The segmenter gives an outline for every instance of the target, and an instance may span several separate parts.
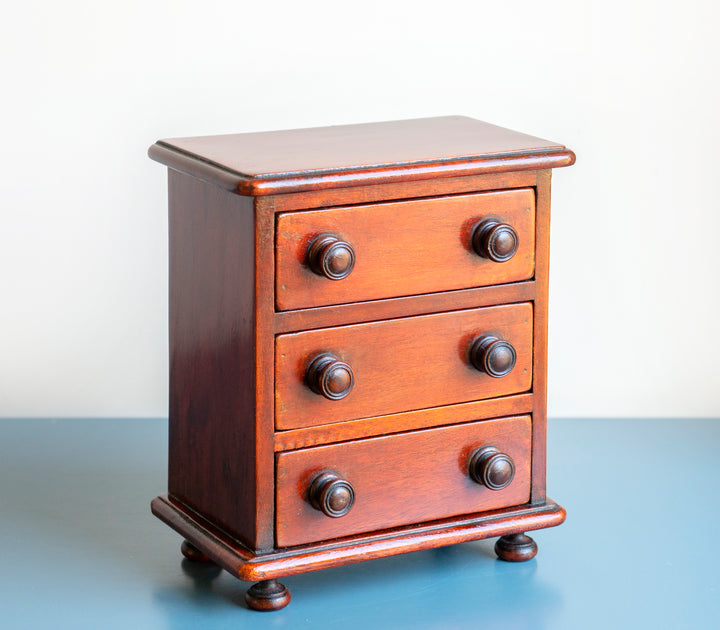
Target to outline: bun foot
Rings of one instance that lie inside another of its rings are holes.
[[[191,561],[198,562],[212,562],[212,560],[204,554],[196,547],[191,543],[185,539],[181,546],[181,551],[184,557]]]
[[[290,593],[284,585],[274,580],[266,580],[256,583],[246,592],[245,601],[251,609],[262,611],[272,611],[279,610],[287,606],[290,601],[291,597]]]
[[[502,560],[510,562],[521,562],[530,560],[536,556],[538,549],[537,545],[532,538],[522,533],[518,534],[508,535],[500,537],[495,545],[495,551],[498,557]]]

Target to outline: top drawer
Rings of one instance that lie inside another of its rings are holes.
[[[531,279],[534,274],[534,246],[535,200],[532,188],[504,191],[280,214],[277,221],[276,258],[276,305],[279,311],[468,288]],[[330,277],[346,275],[338,280]]]

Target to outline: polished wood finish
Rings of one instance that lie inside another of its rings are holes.
[[[516,469],[512,457],[502,452],[494,446],[484,446],[477,450],[471,455],[469,463],[469,474],[474,481],[483,485],[489,489],[495,491],[504,489],[513,481]]]
[[[511,343],[494,335],[482,335],[474,340],[470,346],[469,359],[475,368],[494,378],[501,378],[508,375],[514,369],[517,359],[517,353]]]
[[[351,367],[334,355],[329,353],[323,353],[313,358],[306,369],[305,381],[309,388],[315,393],[323,396],[329,400],[339,400],[345,397],[351,392],[354,385],[354,375]]]
[[[537,545],[533,539],[523,533],[517,533],[510,535],[506,535],[499,538],[495,545],[495,552],[501,560],[512,562],[522,562],[527,561],[535,557],[538,550]]]
[[[354,504],[355,492],[352,484],[331,472],[322,472],[314,478],[310,485],[308,496],[311,505],[327,516],[334,518],[338,518],[347,514]]]
[[[259,499],[256,516],[256,526],[257,536],[255,549],[260,552],[268,551],[274,548],[274,532],[275,514],[273,497],[275,488],[274,471],[274,429],[273,424],[275,395],[274,390],[274,338],[273,329],[275,258],[275,217],[271,207],[256,202],[254,207],[255,219],[255,296],[256,310],[255,347],[256,416],[254,420],[256,435],[256,450],[255,483]],[[245,360],[251,361],[253,357],[245,356]],[[229,383],[228,387],[237,386]]]
[[[415,296],[409,296],[351,304],[336,305],[330,308],[324,307],[274,313],[275,333],[292,332],[355,323],[359,321],[377,321],[415,315],[431,314],[447,310],[448,303],[454,310],[531,301],[535,295],[535,286],[533,280],[508,284]]]
[[[481,419],[494,418],[505,414],[518,415],[531,412],[533,408],[533,394],[526,393],[517,395],[445,406],[338,423],[276,432],[275,437],[275,451],[290,450],[336,442],[342,442],[367,437],[384,435],[406,431],[467,422]]]
[[[575,162],[575,154],[566,149],[544,153],[519,154],[511,158],[507,156],[493,156],[454,160],[434,163],[427,166],[399,165],[394,168],[362,169],[347,175],[331,172],[320,172],[290,177],[281,174],[277,177],[264,177],[250,178],[198,160],[193,156],[158,141],[149,151],[149,157],[176,170],[199,178],[245,196],[281,195],[299,192],[333,189],[343,185],[357,186],[419,181],[434,177],[443,178],[504,173],[510,168],[520,171],[545,169],[569,166]]]
[[[320,189],[281,195],[256,197],[256,203],[265,207],[271,208],[274,213],[321,208],[329,208],[352,204],[366,204],[381,201],[389,201],[488,191],[535,187],[537,182],[537,171],[517,171],[513,172],[489,173],[476,175],[423,180],[417,180],[367,185],[355,187]]]
[[[473,230],[471,241],[475,253],[496,263],[507,262],[516,254],[519,242],[519,236],[513,227],[496,219],[484,219],[477,224]]]
[[[185,558],[194,562],[205,563],[213,562],[212,560],[204,554],[198,549],[193,544],[186,540],[185,539],[181,545],[181,553]]]
[[[256,516],[258,497],[255,475],[257,462],[255,416],[256,406],[254,365],[246,359],[255,355],[254,325],[255,321],[254,250],[252,201],[170,170],[169,177],[169,323],[170,345],[169,492],[192,508],[206,515],[250,546],[257,546]]]
[[[352,271],[355,261],[354,250],[350,244],[330,234],[320,234],[308,245],[306,261],[311,270],[318,275],[331,280],[340,280],[347,277]]]
[[[264,612],[268,612],[282,609],[290,603],[291,597],[290,593],[286,587],[282,584],[273,579],[261,581],[255,584],[246,592],[245,599],[248,606],[252,609]]]
[[[280,548],[382,529],[526,503],[529,499],[531,424],[529,415],[444,427],[282,453],[277,454],[276,541]],[[318,472],[330,469],[353,485],[355,501],[351,511],[342,518],[329,518],[314,508],[308,497],[308,490]],[[469,475],[469,461],[475,450],[484,446],[496,446],[517,462],[514,479],[504,490],[492,491],[476,483]]]
[[[513,282],[532,278],[534,270],[534,192],[530,189],[515,190],[289,213],[278,215],[276,258],[276,301],[278,310],[288,310]],[[516,253],[506,262],[501,263],[479,256],[473,248],[473,232],[479,221],[489,217],[514,225],[519,241]],[[326,233],[335,236],[322,238],[321,243],[333,238],[352,244],[354,255],[352,273],[337,282],[328,281],[326,273],[315,272],[307,254]]]
[[[564,522],[566,514],[563,508],[548,498],[545,504],[517,506],[431,522],[396,528],[390,530],[286,549],[279,549],[263,554],[254,553],[198,514],[166,496],[158,496],[151,503],[153,513],[169,526],[187,538],[216,563],[239,579],[250,582],[276,578],[357,562],[510,534],[557,526]]]
[[[278,336],[276,340],[276,428],[282,430],[311,426],[522,392],[529,390],[532,382],[532,308],[530,304],[517,304],[415,317],[344,327],[338,327]],[[307,366],[322,352],[331,353],[352,367],[355,384],[350,394],[340,400],[329,400],[316,394],[306,383]],[[491,333],[512,343],[517,353],[517,365],[505,378],[494,378],[477,370],[469,361],[469,352],[472,341],[483,333]]]
[[[382,124],[158,142],[149,154],[170,166],[170,456],[168,496],[153,500],[153,512],[185,537],[184,554],[212,561],[245,581],[259,582],[248,591],[247,606],[268,611],[288,604],[289,594],[276,578],[351,562],[501,535],[496,550],[506,560],[533,558],[537,548],[525,532],[562,523],[566,514],[545,495],[547,315],[551,167],[573,164],[575,155],[564,147],[467,119],[454,117]]]
[[[547,411],[547,360],[548,306],[550,227],[550,191],[551,171],[547,170],[538,173],[536,192],[536,267],[535,271],[536,293],[534,304],[533,382],[533,391],[534,395],[533,414],[532,481],[532,502],[540,504],[546,500],[546,433]]]
[[[443,117],[309,129],[160,140],[149,149],[150,157],[175,169],[204,179],[222,187],[250,196],[284,194],[308,190],[362,186],[386,182],[409,181],[510,171],[535,170],[571,165],[576,156],[564,146],[466,117]]]

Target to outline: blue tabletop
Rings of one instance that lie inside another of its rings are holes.
[[[254,628],[433,628],[571,629],[616,628],[720,628],[720,554],[718,538],[720,515],[720,420],[550,420],[548,435],[548,486],[550,496],[568,509],[568,521],[562,526],[532,534],[539,546],[538,556],[528,563],[512,564],[495,559],[492,539],[389,558],[282,579],[292,593],[292,604],[277,613],[260,613],[246,609],[243,598],[246,585],[214,567],[181,560],[178,535],[150,514],[149,500],[166,490],[166,419],[41,420],[0,420],[0,627],[7,629],[160,628]]]

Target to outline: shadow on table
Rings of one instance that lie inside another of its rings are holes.
[[[519,564],[511,564],[497,560],[492,549],[494,541],[481,541],[387,558],[281,579],[294,597],[287,609],[268,614],[247,610],[243,600],[245,587],[215,567],[183,561],[182,569],[188,580],[182,587],[155,589],[155,602],[165,610],[169,627],[175,630],[188,627],[188,606],[196,612],[204,610],[204,627],[213,627],[212,620],[235,621],[239,627],[263,628],[307,626],[355,628],[476,628],[545,628],[545,618],[552,617],[562,603],[559,593],[537,579],[537,560]]]

